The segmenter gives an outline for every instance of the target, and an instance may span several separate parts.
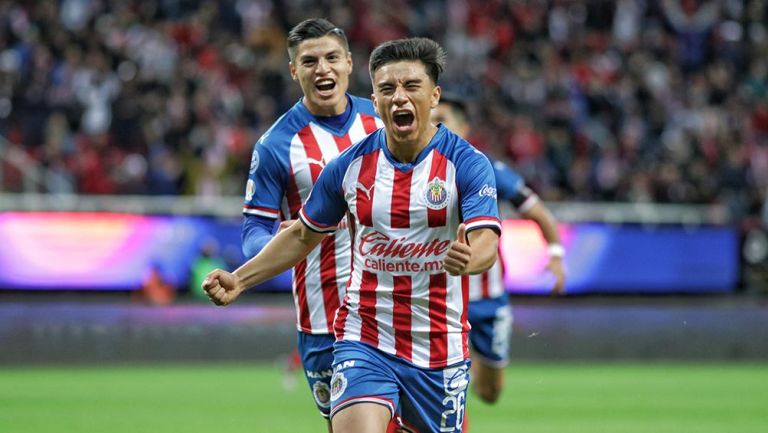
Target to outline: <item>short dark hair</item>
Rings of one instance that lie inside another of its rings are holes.
[[[342,42],[344,47],[349,51],[349,43],[343,30],[324,18],[312,18],[303,21],[292,28],[289,32],[287,38],[287,45],[290,61],[294,60],[296,49],[301,42],[310,39],[320,38],[329,35],[336,37]]]
[[[438,43],[430,39],[421,37],[389,41],[381,44],[373,50],[370,57],[369,64],[370,74],[372,78],[376,70],[385,65],[390,63],[402,61],[419,61],[423,63],[427,73],[432,79],[434,84],[438,83],[441,74],[445,67],[446,56],[445,51]]]
[[[443,91],[440,96],[439,104],[448,104],[454,113],[466,122],[469,120],[469,111],[465,99],[459,95],[455,93],[448,91]]]

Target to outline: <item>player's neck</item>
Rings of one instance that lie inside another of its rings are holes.
[[[406,139],[399,139],[387,132],[387,147],[393,158],[399,162],[406,163],[410,163],[415,161],[423,149],[428,146],[437,131],[436,127],[430,125],[429,129],[412,140]]]
[[[304,106],[313,116],[324,117],[337,116],[342,114],[347,110],[348,102],[346,95],[335,105],[324,106],[312,103],[306,96],[301,99]]]

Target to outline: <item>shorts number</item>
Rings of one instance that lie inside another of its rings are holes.
[[[446,396],[442,403],[445,406],[451,406],[442,413],[441,417],[440,432],[453,432],[462,430],[464,412],[465,410],[465,392],[463,391],[458,394]],[[449,418],[455,414],[456,418],[454,425],[449,425]]]

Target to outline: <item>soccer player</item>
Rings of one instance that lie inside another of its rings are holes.
[[[503,386],[503,372],[508,360],[512,315],[507,293],[504,288],[501,259],[490,270],[482,274],[470,276],[469,301],[469,321],[472,327],[469,336],[473,351],[472,376],[472,388],[482,401],[492,404],[497,401]],[[492,161],[495,174],[499,199],[508,200],[522,216],[535,222],[549,245],[550,260],[547,267],[555,277],[555,283],[552,289],[554,294],[562,294],[564,288],[565,276],[562,260],[564,250],[561,245],[555,218],[533,191],[526,186],[521,176],[500,161]],[[438,106],[432,110],[432,121],[437,124],[441,123],[450,130],[465,138],[469,136],[470,129],[466,107],[462,100],[452,95],[443,94]]]
[[[415,38],[387,42],[374,49],[368,63],[374,89],[373,102],[385,125],[327,164],[299,214],[300,220],[276,236],[261,253],[230,274],[219,269],[211,272],[203,286],[213,302],[223,306],[233,301],[244,289],[274,276],[301,259],[329,233],[333,233],[346,214],[353,237],[352,275],[335,321],[334,372],[331,384],[332,420],[335,433],[383,433],[390,419],[398,412],[404,431],[433,432],[461,432],[468,381],[468,329],[467,312],[469,275],[487,271],[496,260],[500,229],[493,171],[488,159],[459,136],[430,122],[430,110],[438,104],[441,90],[437,83],[445,62],[444,50],[431,39]]]
[[[284,225],[290,220],[298,218],[298,213],[325,164],[351,145],[383,125],[376,116],[371,100],[355,97],[347,93],[349,78],[353,64],[344,32],[326,19],[308,19],[295,26],[289,33],[287,39],[290,75],[301,87],[304,96],[271,126],[254,147],[244,203],[243,250],[246,257],[252,257],[259,253],[271,239],[276,220],[281,219]],[[293,270],[292,287],[297,316],[298,346],[302,365],[316,404],[322,415],[329,419],[330,409],[330,385],[334,338],[332,326],[336,311],[340,305],[350,273],[350,241],[348,229],[341,228],[327,235]]]

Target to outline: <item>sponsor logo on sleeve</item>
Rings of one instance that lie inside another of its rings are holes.
[[[497,189],[485,183],[478,193],[480,197],[491,197],[495,199],[497,198]]]
[[[251,175],[255,173],[259,166],[260,160],[259,154],[258,150],[254,149],[252,156],[249,172]]]
[[[255,192],[255,184],[253,180],[251,179],[247,180],[245,200],[248,201],[248,202],[252,200]]]

